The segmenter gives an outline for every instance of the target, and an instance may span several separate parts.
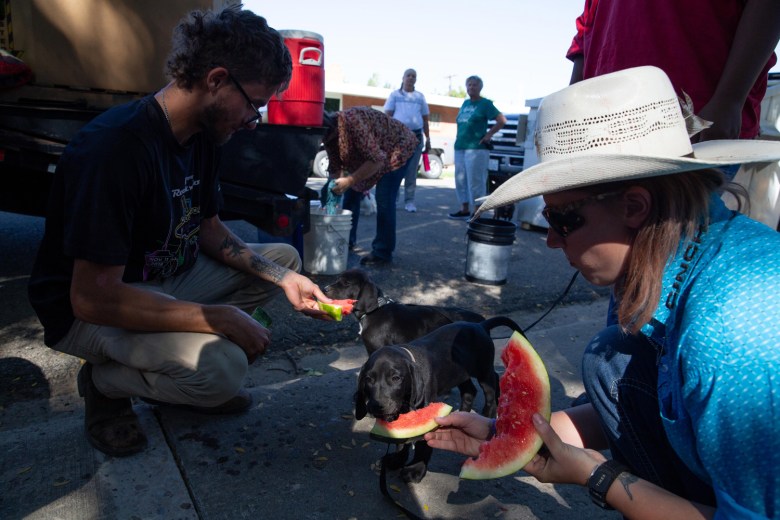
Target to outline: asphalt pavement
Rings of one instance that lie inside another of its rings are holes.
[[[354,420],[352,402],[358,370],[367,357],[352,316],[339,323],[317,322],[295,314],[283,300],[267,308],[274,320],[271,352],[252,366],[246,384],[255,401],[249,413],[233,417],[216,417],[138,403],[135,407],[150,442],[146,451],[128,458],[112,458],[92,449],[83,436],[83,404],[74,387],[80,360],[54,352],[42,345],[42,332],[26,300],[24,288],[36,245],[42,231],[42,220],[0,213],[0,245],[5,253],[0,265],[0,375],[0,519],[236,519],[240,518],[383,519],[403,518],[400,508],[380,493],[378,462],[389,447],[368,437],[373,419]],[[416,213],[398,212],[399,245],[392,267],[371,270],[372,276],[388,295],[399,301],[464,305],[488,316],[507,315],[526,328],[563,292],[572,272],[561,253],[545,248],[543,232],[518,230],[506,283],[500,286],[469,283],[463,278],[466,223],[445,218],[455,205],[452,179],[419,180]],[[496,480],[464,481],[457,478],[463,456],[436,451],[426,477],[418,484],[404,484],[393,471],[387,477],[392,498],[420,517],[448,519],[544,519],[619,518],[592,505],[584,489],[578,486],[541,484],[522,472]],[[608,295],[579,280],[557,308],[527,333],[546,365],[551,381],[553,409],[563,408],[582,391],[579,364],[581,350],[604,321]],[[359,230],[357,253],[349,253],[348,267],[357,267],[361,255],[369,251],[375,217],[363,216]],[[509,334],[505,329],[494,330],[497,369],[501,372],[500,352]],[[233,227],[248,240],[256,234],[251,227],[238,222]],[[320,284],[327,284],[334,276],[311,276]],[[456,392],[441,398],[456,405]]]

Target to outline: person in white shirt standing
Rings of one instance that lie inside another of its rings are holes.
[[[416,134],[420,145],[412,158],[411,164],[418,164],[424,148],[425,153],[430,152],[429,113],[429,108],[424,95],[415,89],[417,74],[414,69],[407,69],[404,73],[401,88],[392,92],[384,105],[384,110],[386,114],[401,122]],[[404,180],[405,210],[412,213],[417,211],[414,200],[416,185],[417,168],[409,168]]]

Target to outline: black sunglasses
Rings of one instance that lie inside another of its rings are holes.
[[[576,212],[576,210],[587,204],[603,200],[610,197],[620,195],[623,191],[613,191],[599,194],[581,199],[562,206],[557,207],[545,206],[541,212],[542,216],[546,219],[550,227],[559,235],[564,238],[581,227],[585,224],[585,220],[582,215]]]
[[[259,124],[262,118],[262,115],[259,110],[254,104],[251,99],[246,92],[242,87],[238,81],[229,73],[229,77],[239,91],[245,99],[256,115],[256,117],[249,119],[242,125],[245,126],[252,124]]]

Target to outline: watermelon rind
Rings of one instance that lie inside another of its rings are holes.
[[[396,421],[388,422],[381,419],[377,419],[370,433],[373,438],[384,438],[398,440],[408,440],[422,435],[437,428],[436,417],[443,417],[449,414],[453,410],[451,405],[444,403],[433,403],[423,408],[401,415]],[[394,424],[402,424],[410,420],[413,420],[415,416],[426,416],[430,418],[411,427],[404,427],[394,426]]]
[[[340,305],[330,304],[318,301],[318,305],[320,309],[324,311],[336,321],[342,321],[342,308]]]
[[[500,381],[500,394],[495,436],[480,446],[479,456],[465,461],[461,469],[460,478],[476,480],[498,478],[510,475],[520,470],[536,455],[543,443],[532,423],[532,413],[539,413],[549,421],[551,413],[549,376],[542,360],[525,337],[520,332],[514,332],[501,355],[507,369]],[[525,426],[524,437],[513,435],[510,429],[519,426]],[[519,402],[523,397],[536,395],[536,402]],[[534,384],[534,388],[527,391],[530,384]],[[517,422],[514,426],[507,421]]]

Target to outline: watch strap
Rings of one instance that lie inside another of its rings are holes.
[[[595,468],[588,480],[588,484],[589,494],[594,504],[604,509],[614,509],[606,502],[606,496],[609,489],[616,478],[623,472],[629,472],[628,468],[616,460],[608,460]]]

